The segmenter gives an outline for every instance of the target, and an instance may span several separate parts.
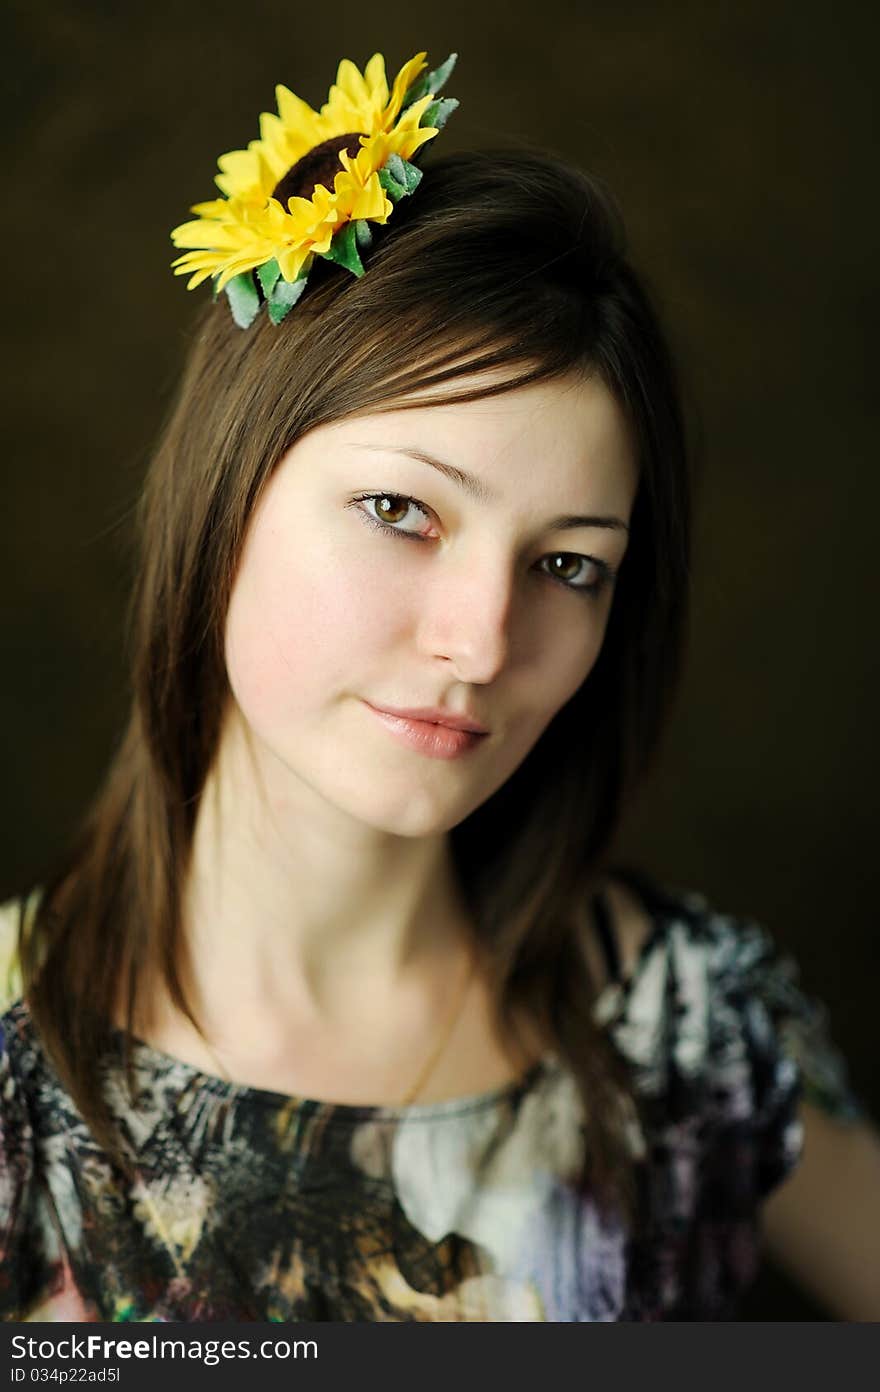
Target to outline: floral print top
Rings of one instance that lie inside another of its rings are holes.
[[[797,1163],[803,1139],[796,1109],[801,1095],[842,1120],[864,1115],[828,1031],[825,1009],[801,991],[795,965],[757,924],[716,911],[697,893],[667,890],[631,874],[653,924],[628,981],[612,980],[596,1001],[596,1017],[630,1070],[635,1103],[631,1138],[644,1216],[633,1231],[598,1206],[581,1183],[582,1112],[573,1078],[557,1057],[547,1056],[516,1083],[484,1095],[404,1108],[340,1105],[229,1083],[139,1041],[132,1043],[140,1105],[128,1101],[116,1046],[101,1062],[103,1086],[138,1158],[137,1182],[124,1181],[91,1136],[48,1060],[20,989],[14,947],[17,906],[0,907],[0,1174],[0,1313],[5,1319],[36,1321],[631,1321],[731,1319],[757,1267],[759,1202]]]

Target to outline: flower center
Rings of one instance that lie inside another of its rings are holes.
[[[279,201],[286,210],[290,197],[311,198],[317,185],[322,184],[332,192],[335,174],[341,170],[340,152],[344,150],[353,158],[359,150],[360,133],[354,132],[331,138],[315,146],[297,161],[276,185],[271,196]]]

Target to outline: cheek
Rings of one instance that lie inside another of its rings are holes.
[[[577,692],[594,667],[602,647],[607,623],[607,610],[598,606],[588,609],[587,621],[583,627],[555,637],[548,645],[541,666],[541,684],[546,705],[555,713]]]
[[[230,683],[240,707],[257,725],[283,713],[305,712],[332,697],[352,690],[352,684],[369,675],[369,662],[392,645],[406,621],[402,607],[407,591],[400,568],[389,555],[382,565],[363,566],[358,550],[325,536],[297,536],[258,518],[245,549],[231,597],[226,626],[226,662]]]

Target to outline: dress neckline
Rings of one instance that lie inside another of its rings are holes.
[[[130,1038],[133,1063],[149,1072],[180,1083],[182,1092],[208,1093],[220,1100],[231,1100],[280,1109],[296,1109],[329,1120],[359,1122],[366,1120],[399,1121],[404,1120],[425,1121],[490,1110],[514,1102],[534,1088],[541,1079],[561,1070],[563,1066],[556,1054],[549,1051],[512,1080],[493,1088],[438,1101],[405,1105],[391,1104],[346,1103],[284,1092],[229,1080],[169,1053],[132,1034]],[[108,1032],[120,1059],[127,1032],[114,1025]]]
[[[212,1095],[218,1100],[248,1101],[260,1106],[300,1110],[329,1121],[423,1121],[486,1111],[516,1102],[537,1086],[540,1080],[568,1072],[563,1060],[550,1050],[517,1077],[494,1088],[436,1102],[395,1105],[344,1103],[277,1091],[227,1080],[130,1034],[132,1061],[147,1073],[163,1077],[179,1085],[181,1095]],[[630,973],[621,979],[608,981],[594,1000],[594,1019],[601,1030],[611,1029],[621,1014],[648,961],[672,921],[681,915],[684,906],[677,896],[662,892],[657,884],[641,872],[628,867],[615,867],[614,874],[637,893],[653,922],[638,951]],[[111,1025],[107,1034],[118,1060],[122,1057],[127,1031]],[[12,1005],[10,1013],[23,1010],[34,1027],[24,998]]]

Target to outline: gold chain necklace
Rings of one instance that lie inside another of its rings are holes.
[[[476,969],[476,954],[470,950],[461,984],[438,1040],[412,1085],[398,1104],[403,1107],[411,1105],[419,1094],[447,1046],[461,1014]],[[170,1233],[159,1208],[143,1176],[138,1168],[136,1175],[135,1191],[151,1214],[156,1228],[174,1264],[178,1277],[185,1277],[185,1271],[178,1256],[176,1243]],[[225,1082],[233,1081],[214,1048],[205,1037],[201,1037]]]
[[[422,1090],[447,1046],[462,1012],[465,1000],[475,972],[476,958],[474,952],[469,950],[466,968],[463,974],[460,988],[453,1000],[453,1005],[444,1022],[444,1026],[436,1043],[412,1085],[397,1105],[402,1107],[411,1105]],[[222,1078],[227,1082],[232,1083],[232,1079],[211,1043],[204,1035],[199,1036],[211,1056]]]

